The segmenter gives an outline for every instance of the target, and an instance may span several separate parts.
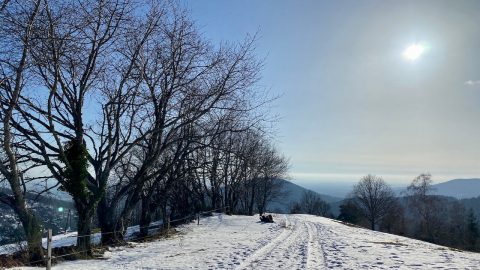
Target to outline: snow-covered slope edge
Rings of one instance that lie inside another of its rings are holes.
[[[453,250],[443,247],[402,237],[344,225],[329,219],[307,215],[279,215],[274,218],[278,223],[266,224],[258,223],[258,217],[219,215],[202,219],[199,227],[194,223],[180,227],[180,232],[171,238],[154,242],[137,244],[133,248],[123,247],[113,249],[105,254],[105,259],[88,261],[88,269],[295,269],[471,269],[477,269],[480,264],[480,254]],[[54,269],[85,269],[87,261],[75,261],[58,264]]]
[[[54,235],[52,238],[52,247],[54,248],[72,246],[76,246],[77,242],[77,232],[68,232],[70,233]],[[0,255],[8,254],[12,254],[22,250],[22,246],[26,245],[25,241],[20,243],[10,244],[0,246]],[[140,230],[139,225],[127,227],[126,236],[127,241],[136,235]],[[101,240],[101,233],[92,234],[91,241],[95,244],[99,244]],[[149,230],[155,232],[159,229],[152,229],[157,227],[163,223],[160,221],[156,221],[151,223],[150,227],[153,227]],[[47,238],[42,238],[42,244],[45,249],[47,248]]]

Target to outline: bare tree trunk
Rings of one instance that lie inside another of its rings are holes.
[[[18,191],[14,191],[15,202],[14,210],[20,220],[22,224],[25,235],[28,248],[28,255],[30,263],[31,262],[44,260],[43,259],[42,234],[41,225],[36,215],[29,209],[25,207],[26,202],[24,197],[22,193]]]
[[[116,245],[124,243],[122,232],[119,228],[115,213],[115,207],[109,205],[105,196],[99,203],[97,207],[97,214],[100,230],[101,228],[102,235],[101,239],[102,245]]]
[[[265,183],[262,196],[261,200],[262,200],[260,204],[258,206],[259,214],[262,215],[266,210],[267,196],[267,192],[266,185]]]
[[[33,2],[32,9],[27,11],[26,21],[15,22],[24,27],[21,33],[22,45],[19,58],[18,63],[14,60],[4,68],[2,59],[0,59],[0,66],[1,70],[0,77],[4,77],[0,82],[0,89],[3,93],[0,96],[0,108],[4,109],[0,116],[3,116],[2,138],[0,140],[7,159],[6,165],[0,161],[0,173],[6,178],[9,183],[13,196],[3,196],[0,194],[1,199],[7,200],[21,221],[27,242],[29,262],[38,261],[43,259],[42,236],[40,223],[37,217],[29,207],[25,196],[26,188],[22,190],[21,186],[24,182],[18,158],[18,150],[13,139],[11,122],[23,89],[25,72],[28,65],[28,61],[31,47],[30,46],[33,26],[40,9],[41,1]],[[9,1],[2,1],[0,8],[0,13],[5,9]],[[8,69],[12,70],[12,77],[8,78],[5,73]],[[0,35],[5,34],[1,30]],[[1,20],[0,24],[5,23]],[[27,7],[23,5],[22,9]]]
[[[252,185],[251,192],[251,196],[249,205],[248,212],[249,215],[253,215],[253,211],[255,199],[255,189],[256,187],[255,180],[254,178]]]
[[[149,226],[152,220],[152,212],[153,212],[150,206],[151,196],[146,195],[148,196],[142,196],[141,205],[141,212],[140,221],[139,226],[140,224],[140,230],[139,237],[144,237],[148,236],[149,229],[148,225]]]
[[[91,244],[91,225],[93,217],[93,213],[92,209],[80,203],[76,203],[76,207],[78,216],[77,227],[78,232],[77,243],[77,249],[81,252],[80,254],[84,256],[88,257],[92,255]]]
[[[42,234],[41,225],[36,215],[28,211],[26,217],[22,219],[22,224],[25,229],[24,230],[26,233],[26,239],[28,247],[29,257],[29,262],[37,262],[43,260],[43,255],[44,251],[41,244],[42,238]]]

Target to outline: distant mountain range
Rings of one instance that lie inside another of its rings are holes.
[[[435,188],[434,194],[453,197],[460,199],[472,198],[480,196],[480,178],[474,178],[470,179],[456,179],[441,183],[433,185],[434,190]]]
[[[432,185],[433,190],[433,194],[442,196],[455,198],[459,200],[467,209],[472,208],[476,213],[479,218],[480,216],[480,178],[474,178],[470,179],[456,179]],[[354,184],[353,183],[348,185],[344,183],[334,184],[336,183],[305,183],[306,187],[310,188],[314,191],[322,191],[331,194],[339,194],[338,197],[320,194],[321,197],[331,205],[331,210],[334,215],[339,215],[339,207],[342,203],[341,194],[346,195],[352,188]],[[285,189],[291,188],[293,190],[291,195],[285,200],[289,202],[295,201],[300,199],[304,191],[308,189],[289,182],[284,188]],[[403,192],[407,188],[405,187],[393,187],[398,196],[403,196]]]
[[[281,179],[276,179],[282,183],[282,191],[283,195],[269,203],[266,210],[278,213],[289,213],[291,207],[295,202],[299,202],[302,198],[303,194],[308,191],[315,192],[321,198],[328,203],[332,204],[333,203],[338,202],[342,200],[342,198],[323,194],[321,194],[288,181]]]
[[[440,183],[432,185],[432,194],[437,195],[456,198],[457,199],[462,199],[475,198],[480,196],[480,178],[474,178],[470,179],[455,179]],[[406,187],[398,187],[394,189],[398,196],[403,196],[403,193],[406,189]]]
[[[459,199],[472,198],[480,196],[480,178],[474,178],[470,179],[455,179],[433,185],[434,190],[433,194],[452,197]],[[312,181],[308,182],[301,182],[300,185],[319,193],[333,195],[336,197],[345,197],[352,189],[355,182],[346,183],[342,182],[337,183],[333,182],[315,182]],[[405,191],[407,184],[400,186],[398,184],[392,187],[398,196],[402,196],[402,192]]]

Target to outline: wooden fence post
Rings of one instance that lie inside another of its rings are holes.
[[[47,259],[46,270],[51,270],[52,251],[52,229],[48,229],[47,238]]]
[[[167,217],[167,237],[169,235],[170,227],[170,217]]]

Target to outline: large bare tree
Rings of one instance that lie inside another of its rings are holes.
[[[136,93],[139,76],[134,64],[142,47],[155,28],[161,16],[161,10],[152,8],[146,18],[133,16],[142,6],[136,6],[128,0],[119,0],[66,2],[53,0],[47,2],[42,19],[35,32],[39,40],[31,50],[31,54],[35,61],[37,89],[24,93],[20,99],[20,119],[15,123],[15,127],[28,141],[24,147],[33,151],[31,160],[46,167],[62,189],[72,196],[78,215],[78,232],[77,249],[90,253],[91,222],[97,205],[104,195],[111,170],[136,144],[144,134],[131,123],[142,124],[142,117]]]
[[[366,175],[353,187],[352,196],[357,207],[361,210],[362,214],[370,223],[371,228],[373,231],[380,220],[392,210],[395,200],[395,195],[391,188],[382,178],[372,175]]]
[[[283,174],[287,167],[285,161],[268,142],[267,136],[259,131],[266,114],[254,112],[266,102],[255,86],[261,70],[261,64],[254,55],[255,37],[247,37],[243,43],[215,45],[205,40],[183,9],[174,3],[131,1],[127,0],[77,1],[41,0],[42,11],[32,28],[31,36],[36,42],[30,43],[25,54],[30,60],[29,84],[18,84],[24,87],[17,95],[3,96],[2,105],[6,115],[13,110],[16,114],[7,117],[5,130],[14,132],[19,143],[10,143],[30,167],[41,167],[61,190],[71,195],[78,214],[78,229],[77,248],[88,254],[91,250],[90,236],[92,219],[96,212],[103,234],[102,241],[106,243],[122,240],[125,229],[141,203],[141,225],[148,225],[156,208],[161,208],[164,216],[168,205],[171,214],[183,215],[209,207],[215,208],[228,205],[235,208],[241,200],[252,215],[256,204],[262,210],[275,192],[274,178]],[[3,1],[1,12],[8,11],[15,1]],[[7,87],[10,81],[4,80],[1,87]],[[5,139],[13,142],[7,131]]]
[[[439,198],[433,195],[434,188],[432,187],[433,181],[430,174],[421,174],[413,179],[410,185],[407,187],[406,194],[409,206],[412,210],[420,229],[419,233],[421,238],[435,243],[437,240],[439,228],[442,224],[441,219],[443,219],[440,214],[443,207]]]
[[[24,3],[4,1],[0,6],[0,62],[0,118],[2,125],[0,136],[1,149],[0,156],[0,173],[9,183],[11,194],[0,192],[0,201],[10,206],[21,221],[28,246],[29,258],[31,262],[43,259],[43,249],[41,243],[42,234],[41,225],[26,198],[27,189],[24,176],[31,167],[24,158],[28,153],[19,149],[18,145],[23,143],[21,138],[16,137],[15,131],[12,127],[12,122],[16,116],[19,100],[26,85],[28,84],[29,70],[32,64],[30,54],[32,43],[37,42],[33,34],[33,29],[37,23],[38,15],[43,7],[43,2],[40,0]]]
[[[141,200],[147,185],[156,179],[166,179],[165,174],[175,168],[179,168],[178,163],[184,162],[185,152],[190,150],[189,145],[198,140],[199,131],[214,111],[219,114],[224,111],[236,110],[249,111],[250,107],[239,108],[239,103],[248,104],[243,101],[257,79],[259,65],[252,55],[253,39],[249,39],[244,43],[237,46],[223,46],[217,49],[201,38],[197,29],[184,11],[177,9],[172,9],[167,19],[162,21],[159,30],[141,51],[136,64],[142,79],[139,96],[144,102],[143,109],[147,123],[143,125],[150,132],[139,144],[133,160],[135,165],[129,167],[129,177],[108,201],[101,203],[99,211],[112,213],[117,206],[114,202],[123,201],[119,216],[116,221],[101,227],[105,230],[122,230],[130,218],[133,210]],[[174,155],[165,155],[174,148]],[[164,156],[172,157],[165,162]]]

